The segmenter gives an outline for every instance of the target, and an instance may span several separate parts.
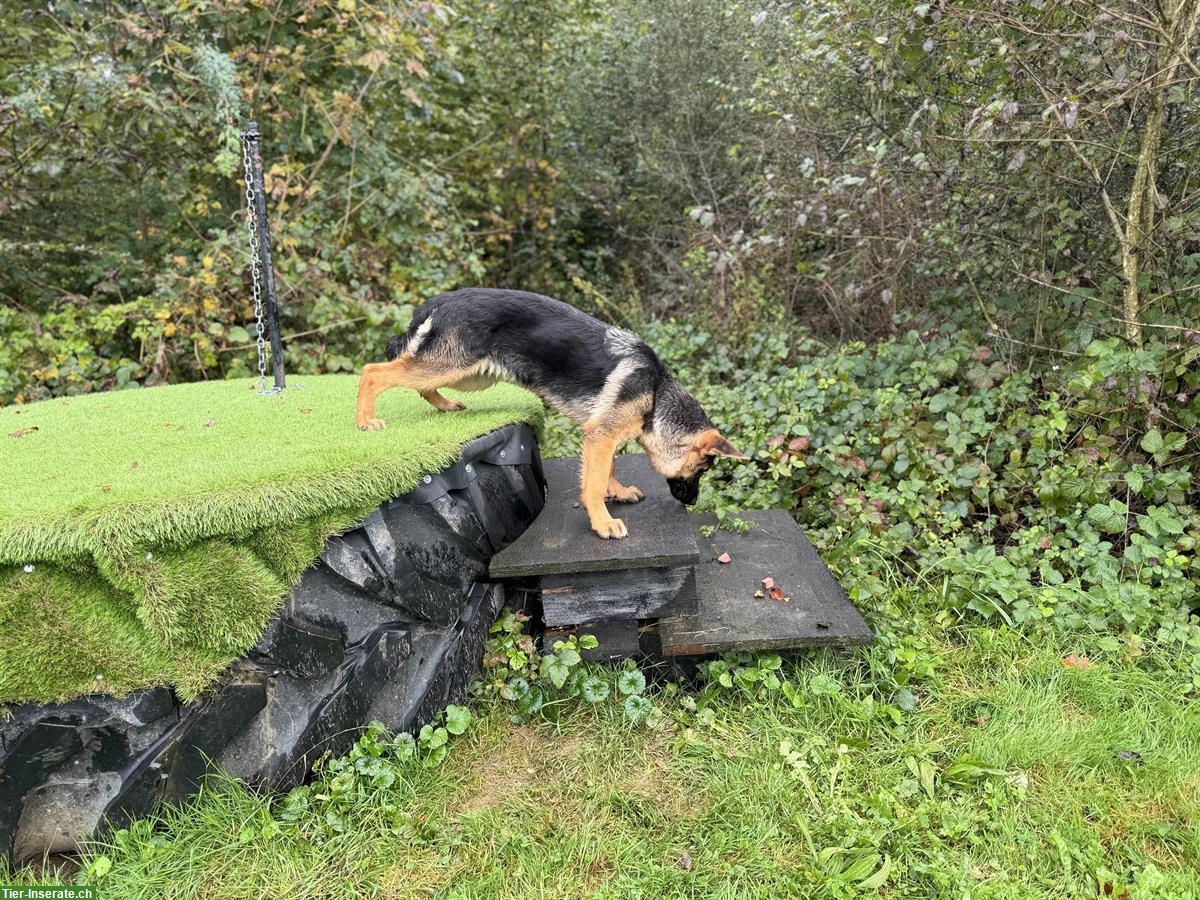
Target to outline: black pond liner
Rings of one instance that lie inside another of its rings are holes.
[[[80,840],[191,796],[213,764],[261,789],[283,791],[302,783],[318,755],[344,753],[373,719],[399,731],[415,731],[448,703],[462,700],[479,667],[485,636],[506,601],[504,586],[484,581],[490,557],[521,534],[543,508],[545,483],[534,433],[527,425],[509,425],[465,444],[459,461],[438,475],[428,476],[410,493],[382,504],[361,526],[330,540],[319,558],[303,575],[254,648],[231,668],[203,699],[182,704],[168,688],[147,689],[119,699],[101,694],[57,705],[21,704],[0,725],[0,853],[19,862],[71,851]]]

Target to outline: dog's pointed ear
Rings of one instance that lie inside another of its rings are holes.
[[[704,456],[722,456],[739,460],[749,460],[751,457],[739,451],[715,429],[704,434],[697,443],[697,448]]]

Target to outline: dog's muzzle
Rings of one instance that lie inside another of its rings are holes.
[[[698,474],[690,478],[666,478],[672,496],[677,500],[686,505],[692,505],[696,502],[699,491],[700,475]]]

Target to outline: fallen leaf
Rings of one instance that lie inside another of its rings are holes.
[[[106,493],[111,491],[111,485],[107,484],[102,484],[98,486],[100,491]]]
[[[763,589],[769,589],[775,586],[775,583],[772,577],[766,577],[761,580],[761,582]]]
[[[732,558],[728,552],[723,552],[718,558],[717,556],[717,561],[722,564],[727,564],[731,562]]]
[[[1078,656],[1072,653],[1062,659],[1062,663],[1068,668],[1077,669],[1086,669],[1093,665],[1092,661],[1087,656]]]
[[[174,423],[172,421],[168,420],[163,422],[163,427],[174,427]]]
[[[31,434],[36,432],[40,429],[36,426],[20,429],[9,434],[11,438],[21,438],[27,434]]]
[[[754,594],[755,599],[762,599],[765,595],[762,590],[756,590]]]
[[[782,589],[778,587],[770,587],[767,593],[772,600],[783,600],[785,595]]]
[[[139,462],[135,460],[131,463],[130,470],[134,470],[139,468]]]
[[[312,412],[312,408],[300,408],[299,412],[302,414],[307,414]]]
[[[685,852],[680,856],[678,861],[679,867],[685,871],[690,871],[693,866],[693,860],[691,854],[687,852]]]
[[[1136,751],[1121,749],[1116,752],[1117,757],[1121,762],[1134,763],[1140,763],[1142,760],[1142,755]]]
[[[217,424],[217,420],[215,418],[211,418],[205,422],[205,427],[212,427]]]

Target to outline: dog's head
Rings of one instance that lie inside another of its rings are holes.
[[[652,411],[647,415],[640,441],[653,468],[665,476],[672,495],[686,505],[694,504],[698,496],[700,479],[719,455],[744,460],[750,458],[733,447],[714,426],[697,401],[673,379],[664,377],[656,387]]]
[[[691,439],[679,445],[673,459],[661,461],[666,464],[659,469],[665,476],[672,495],[686,505],[694,504],[698,496],[701,476],[712,466],[715,459],[720,456],[747,461],[750,457],[734,448],[715,428],[710,427],[693,435]]]

